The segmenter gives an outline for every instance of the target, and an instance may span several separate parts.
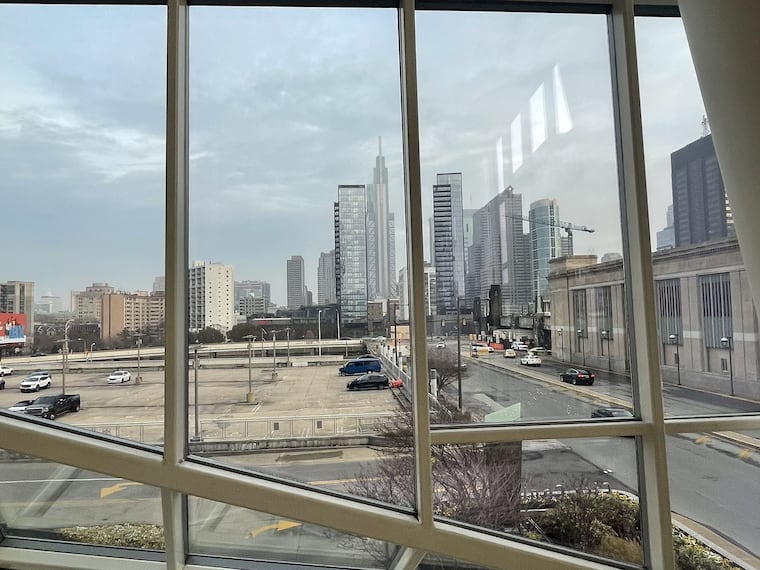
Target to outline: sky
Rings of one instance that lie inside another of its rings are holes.
[[[305,257],[307,285],[316,296],[318,255],[333,248],[333,207],[339,184],[369,184],[380,136],[389,172],[390,209],[396,216],[397,270],[405,265],[405,220],[403,186],[401,112],[396,14],[393,10],[192,7],[190,13],[190,259],[233,264],[236,278],[270,281],[274,303],[285,303],[286,260],[295,254]],[[0,184],[6,241],[0,280],[34,280],[37,293],[64,297],[94,282],[106,282],[124,291],[150,290],[155,276],[164,275],[166,9],[159,7],[1,5],[0,12]],[[464,208],[480,208],[508,184],[523,196],[523,214],[534,199],[557,198],[562,220],[594,228],[594,234],[575,233],[576,253],[622,252],[606,21],[599,15],[440,13],[426,11],[417,14],[418,87],[424,219],[431,215],[432,189],[437,172],[463,172]],[[652,235],[665,225],[665,210],[671,202],[670,153],[699,137],[704,112],[680,21],[640,18],[637,25],[647,177]]]

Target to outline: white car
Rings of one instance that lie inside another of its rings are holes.
[[[36,372],[26,377],[21,383],[19,387],[21,392],[37,391],[51,387],[52,382],[51,375],[47,372]]]
[[[514,341],[513,343],[512,341],[511,347],[513,350],[522,351],[527,351],[528,349],[528,345],[524,343],[518,341]]]
[[[536,355],[532,354],[527,355],[520,358],[520,364],[528,366],[541,366],[542,362],[541,358]]]
[[[436,348],[438,349],[442,349],[446,348],[446,346],[444,342],[439,342],[436,344]]]
[[[0,365],[0,376],[14,375],[14,370],[10,367],[2,365]]]
[[[131,379],[131,375],[129,371],[123,370],[117,370],[112,372],[107,379],[107,384],[119,384],[129,382]]]

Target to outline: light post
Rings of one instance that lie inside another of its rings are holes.
[[[586,363],[585,362],[585,344],[583,338],[583,332],[582,328],[577,330],[578,341],[581,346],[582,356],[583,366],[585,367]]]
[[[252,388],[252,350],[253,342],[256,338],[256,335],[247,335],[242,338],[247,340],[248,344],[248,390],[246,400],[249,403],[253,403],[255,400]]]
[[[92,353],[96,344],[95,342],[92,342],[90,346],[89,359],[90,362],[92,362]]]
[[[62,356],[62,392],[65,396],[66,391],[65,384],[68,359],[68,346],[69,336],[68,338],[70,324],[74,319],[68,319],[65,324],[64,333],[64,342]]]
[[[340,329],[340,313],[337,309],[336,311],[336,315],[337,331],[337,335],[336,339],[339,340],[341,336]]]
[[[730,386],[730,393],[732,396],[735,395],[734,386],[733,372],[732,361],[732,337],[721,337],[720,341],[723,348],[728,350],[729,360]]]
[[[273,345],[273,363],[272,376],[272,380],[276,380],[277,378],[276,361],[276,331],[272,330],[271,333],[272,333]]]
[[[286,328],[285,330],[287,339],[287,367],[291,367],[290,354],[290,334],[291,330],[290,328]]]
[[[610,341],[609,334],[607,330],[602,330],[601,333],[602,340],[606,340],[608,345],[608,370],[612,371],[611,370],[611,358]],[[603,355],[603,344],[602,346],[602,357]]]
[[[398,368],[398,341],[397,328],[396,319],[395,304],[394,309],[392,314],[393,316],[394,341],[394,363]]]
[[[194,388],[194,435],[190,439],[190,441],[195,442],[201,441],[199,419],[198,396],[198,351],[203,345],[197,344],[190,347],[193,351]]]
[[[461,326],[460,303],[460,299],[458,296],[456,300],[457,314],[457,371],[458,393],[458,407],[461,413],[462,409],[462,389],[461,366]]]
[[[318,310],[318,354],[321,358],[322,355],[321,338],[321,318],[322,310]]]
[[[561,344],[561,350],[560,355],[561,361],[564,361],[564,346],[563,329],[559,327],[557,331],[560,338]]]
[[[141,352],[142,338],[142,334],[137,334],[136,347],[137,345],[137,375],[135,379],[135,383],[137,384],[141,383],[142,378],[141,377]]]
[[[670,334],[668,338],[671,344],[674,344],[676,348],[676,354],[677,376],[677,385],[681,386],[680,365],[679,340],[678,334]]]

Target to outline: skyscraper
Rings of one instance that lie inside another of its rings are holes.
[[[687,145],[671,154],[671,166],[675,243],[676,247],[700,243],[733,235],[733,216],[726,197],[724,185],[711,135],[707,135]]]
[[[366,224],[367,246],[367,265],[368,299],[391,297],[395,288],[395,243],[393,214],[389,213],[388,182],[388,171],[382,151],[382,140],[378,138],[378,153],[373,173],[373,182],[366,186],[366,201],[367,219]]]
[[[287,276],[287,307],[290,309],[297,309],[307,304],[304,259],[300,256],[293,256],[286,262]]]
[[[437,310],[440,315],[456,313],[456,298],[465,295],[465,274],[462,196],[462,173],[437,174],[437,182],[433,188],[433,213],[434,225],[433,248],[434,264],[436,268]]]
[[[208,263],[201,261],[194,261],[189,270],[189,328],[195,331],[210,327],[226,332],[235,324],[234,313],[234,289],[233,266],[220,263]]]
[[[501,314],[506,316],[511,315],[522,314],[532,299],[531,275],[532,269],[529,235],[522,232],[522,195],[514,193],[511,185],[491,200],[473,216],[473,244],[470,249],[471,295],[487,300],[493,293],[493,286],[500,287]]]
[[[334,216],[337,302],[340,312],[341,326],[358,328],[367,326],[368,278],[367,267],[366,190],[364,185],[339,185],[338,190],[338,200],[334,205]]]
[[[317,292],[317,305],[336,304],[335,256],[335,251],[334,249],[329,252],[320,254],[318,269]]]
[[[672,204],[667,207],[666,214],[666,226],[661,230],[656,233],[656,241],[657,251],[668,249],[675,247],[675,238],[674,221],[673,206]]]
[[[549,260],[562,256],[562,245],[558,202],[553,199],[543,199],[531,203],[529,207],[529,223],[532,269],[531,282],[534,301],[540,295],[542,299],[548,299],[548,283],[547,278],[549,270]]]

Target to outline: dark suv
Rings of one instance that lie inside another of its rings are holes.
[[[59,395],[42,396],[37,398],[26,407],[25,413],[53,420],[58,416],[69,411],[77,413],[80,409],[80,398],[79,394],[57,394]]]
[[[375,389],[384,389],[389,388],[390,384],[388,378],[382,374],[367,374],[360,376],[347,384],[347,390],[357,390],[374,388]]]

